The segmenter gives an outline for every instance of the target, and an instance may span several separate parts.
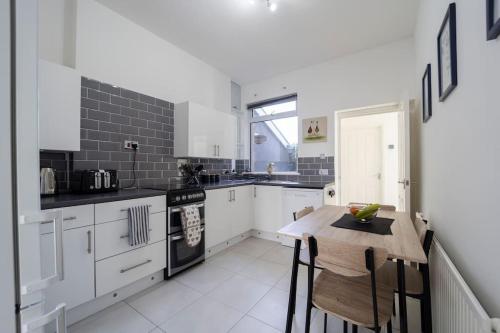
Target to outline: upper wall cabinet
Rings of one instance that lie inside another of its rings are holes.
[[[174,157],[187,157],[208,158],[231,159],[235,159],[237,134],[236,133],[236,117],[228,113],[222,112],[191,102],[185,102],[175,105],[175,116]]]
[[[80,151],[80,110],[81,88],[81,75],[73,69],[45,61],[40,59],[39,64],[39,145],[40,149],[45,150],[76,151]]]

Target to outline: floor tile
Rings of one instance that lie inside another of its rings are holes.
[[[328,314],[327,333],[334,333],[343,332],[343,321],[335,316],[329,315]],[[311,326],[311,333],[324,333],[324,313],[318,310],[316,315],[312,321]],[[373,331],[363,327],[358,327],[358,333],[373,333]],[[382,328],[382,333],[387,333],[386,327]],[[399,330],[393,328],[393,333],[399,333]],[[348,323],[349,331],[351,331],[351,324]],[[421,332],[419,331],[414,331],[410,330],[410,332]]]
[[[279,333],[281,332],[272,327],[258,320],[248,316],[244,316],[228,333]]]
[[[148,319],[157,325],[159,325],[171,318],[184,308],[192,303],[200,297],[202,294],[175,281],[169,281],[148,289],[126,300],[127,303]]]
[[[232,272],[217,266],[210,263],[203,263],[177,276],[175,280],[199,292],[204,294],[209,292],[214,289],[225,281],[234,276],[235,273]]]
[[[77,323],[68,329],[68,333],[148,333],[156,327],[152,323],[138,313],[131,307],[124,302],[120,302]]]
[[[281,331],[284,331],[286,327],[286,322],[288,303],[289,293],[285,291],[273,288],[247,313],[249,315]],[[297,303],[293,326],[293,332],[304,332],[306,303],[306,299],[297,295]],[[312,312],[313,320],[317,309],[313,308]]]
[[[293,252],[294,252],[293,248],[281,245],[272,248],[267,251],[259,257],[259,259],[285,265],[288,265],[288,267],[291,267],[293,258]]]
[[[288,271],[290,266],[275,263],[258,259],[257,259],[240,272],[239,274],[256,280],[257,281],[274,286]]]
[[[230,250],[250,256],[257,258],[265,253],[270,249],[279,245],[281,245],[277,242],[267,240],[250,237],[238,243],[230,248]]]
[[[255,260],[255,258],[246,255],[231,251],[225,251],[214,256],[210,259],[208,263],[219,266],[219,267],[236,273],[242,270]]]
[[[232,307],[244,313],[248,312],[271,288],[270,286],[242,276],[236,275],[234,277],[228,280],[208,294],[206,295],[224,304]]]
[[[227,333],[244,315],[244,314],[230,307],[207,297],[202,297],[179,313],[172,319],[161,325],[162,329],[169,333]]]

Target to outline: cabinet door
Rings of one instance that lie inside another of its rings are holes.
[[[227,240],[231,237],[231,213],[230,190],[225,188],[226,189],[219,189],[206,191],[205,223],[205,240],[206,248],[210,248]]]
[[[255,212],[255,229],[268,232],[277,232],[282,225],[282,188],[277,186],[255,186],[255,196],[254,200]]]
[[[217,129],[220,125],[214,111],[204,106],[189,102],[189,115],[188,119],[189,125],[189,134],[187,139],[189,142],[189,156],[194,157],[200,157],[213,158],[217,157],[217,147],[216,136]]]
[[[80,107],[81,85],[81,76],[73,69],[41,60],[39,62],[39,148],[49,150],[80,151]]]
[[[46,295],[46,303],[49,308],[53,308],[61,303],[66,303],[66,308],[70,309],[94,298],[95,294],[94,275],[94,226],[88,226],[64,231],[63,236],[64,262],[64,280],[48,288]],[[53,251],[53,244],[50,240],[50,234],[45,234],[42,243],[42,248],[46,251]],[[47,262],[48,267],[54,263]]]
[[[231,214],[232,222],[231,226],[232,232],[232,237],[233,237],[250,230],[254,228],[254,222],[253,186],[243,186],[239,187],[232,188],[233,192],[234,190],[233,200],[231,204]]]
[[[236,153],[237,131],[236,117],[232,115],[221,112],[217,112],[218,114],[216,118],[218,123],[214,129],[215,131],[213,139],[216,145],[216,150],[217,158],[230,159],[234,159]]]

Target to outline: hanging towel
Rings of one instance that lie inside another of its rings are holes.
[[[198,207],[195,205],[190,205],[182,208],[181,216],[183,233],[187,243],[188,247],[193,247],[198,245],[201,240],[201,232],[202,234],[201,225],[201,221]]]
[[[135,246],[148,243],[150,239],[150,232],[149,209],[149,205],[141,205],[143,206],[131,207],[128,209],[128,213],[129,245],[131,246]]]

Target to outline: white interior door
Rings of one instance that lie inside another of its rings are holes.
[[[398,181],[399,188],[398,197],[398,205],[397,209],[400,211],[410,212],[411,197],[410,194],[411,177],[410,170],[411,166],[410,161],[410,109],[410,105],[409,100],[405,102],[401,103],[401,110],[398,114],[399,138],[399,142],[398,146],[400,150],[399,154]]]
[[[341,198],[341,204],[345,205],[351,202],[364,202],[368,203],[377,202],[381,202],[382,196],[382,156],[381,145],[382,135],[380,127],[374,127],[372,128],[356,128],[342,129],[341,138],[341,169],[342,171],[341,184],[342,193]]]

